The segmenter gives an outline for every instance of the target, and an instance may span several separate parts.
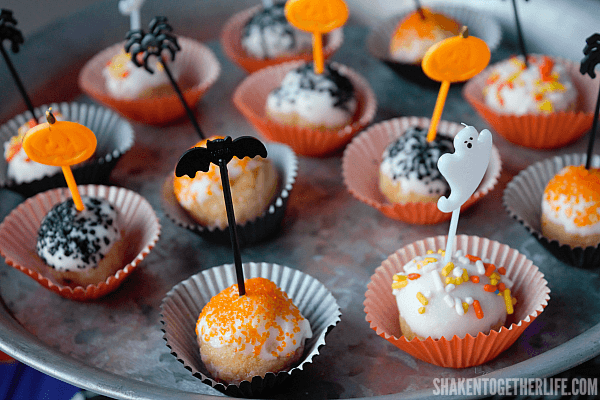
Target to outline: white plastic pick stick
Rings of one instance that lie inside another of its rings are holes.
[[[141,18],[140,9],[143,4],[145,0],[120,0],[118,6],[121,14],[130,16],[130,30],[134,30],[141,29]]]
[[[458,132],[454,139],[455,152],[442,155],[438,161],[438,169],[450,186],[450,195],[446,197],[442,196],[437,203],[438,209],[443,212],[448,212],[452,211],[452,215],[444,259],[445,263],[449,262],[452,254],[461,206],[466,202],[476,190],[482,179],[488,166],[492,148],[492,137],[490,131],[485,129],[479,135],[474,127],[465,125],[465,128]]]

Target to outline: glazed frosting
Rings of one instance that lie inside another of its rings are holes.
[[[426,8],[422,8],[422,16],[416,11],[410,14],[399,23],[390,41],[390,55],[392,59],[400,62],[414,64],[420,63],[428,49],[436,43],[449,37],[456,36],[459,32],[460,26],[457,22],[442,14],[433,12]]]
[[[418,256],[403,267],[403,271],[393,276],[392,290],[395,295],[400,315],[418,337],[438,339],[445,337],[448,341],[455,335],[462,338],[469,334],[475,337],[480,332],[487,334],[493,326],[504,324],[507,314],[512,314],[517,300],[510,293],[513,283],[505,276],[506,271],[471,255],[463,255],[462,251],[457,251],[448,264],[443,264],[444,251],[440,249],[437,253],[430,251],[424,256]]]
[[[116,241],[120,240],[121,236],[117,221],[117,210],[105,199],[82,196],[82,200],[85,207],[84,211],[77,211],[72,199],[58,204],[52,208],[44,218],[39,229],[36,248],[38,255],[47,265],[60,271],[76,271],[96,267]]]
[[[600,234],[600,169],[594,169],[586,170],[584,166],[567,166],[551,179],[545,189],[542,202],[542,212],[550,221],[563,227],[568,234],[589,235]]]
[[[313,336],[308,320],[303,317],[299,310],[288,296],[272,282],[264,278],[253,278],[245,280],[246,295],[240,297],[236,283],[213,297],[203,309],[199,317],[196,327],[196,333],[200,340],[216,348],[228,345],[236,345],[233,351],[246,355],[253,355],[263,360],[271,360],[284,356],[289,356],[304,344],[305,340]]]
[[[153,90],[159,87],[170,87],[170,81],[161,64],[156,61],[150,64],[154,73],[150,73],[142,67],[137,67],[131,60],[131,55],[122,51],[114,56],[107,64],[102,73],[105,78],[107,89],[111,96],[118,99],[129,99],[146,98],[151,96]],[[171,71],[176,81],[180,74],[177,61],[172,61],[169,65]]]
[[[308,63],[290,71],[284,78],[280,86],[273,90],[268,96],[266,108],[276,113],[287,114],[297,113],[300,118],[315,126],[344,126],[351,120],[356,110],[357,104],[352,83],[348,78],[341,74],[330,64],[326,64],[322,74],[315,74],[312,62]]]
[[[564,66],[547,56],[528,56],[529,67],[527,68],[521,57],[514,56],[495,65],[487,79],[483,92],[485,101],[487,105],[498,112],[518,115],[531,114],[547,114],[560,111],[567,111],[575,109],[577,97],[577,92]]]
[[[384,174],[395,182],[400,182],[403,192],[413,192],[424,195],[430,195],[434,194],[447,195],[450,189],[447,182],[438,170],[437,163],[442,154],[454,152],[453,139],[442,134],[438,133],[432,143],[426,140],[427,131],[418,127],[411,127],[408,131],[393,142],[385,149],[380,166],[380,173]]]
[[[244,27],[241,42],[242,47],[247,53],[253,57],[261,59],[271,58],[298,53],[311,50],[312,38],[310,34],[296,29],[290,25],[285,16],[284,11],[285,2],[275,4],[271,7],[263,8],[248,21]]]
[[[38,123],[33,119],[22,125],[17,131],[17,135],[10,138],[9,141],[4,143],[4,157],[7,163],[7,177],[18,184],[30,182],[44,177],[52,175],[60,171],[60,167],[41,164],[33,161],[29,158],[23,149],[22,144],[23,139],[28,130],[40,123],[45,122],[45,117],[40,117]],[[59,111],[53,114],[57,121],[65,121],[64,117]]]

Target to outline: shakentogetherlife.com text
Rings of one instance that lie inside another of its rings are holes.
[[[504,395],[527,396],[570,396],[583,395],[594,396],[598,394],[598,387],[597,378],[492,378],[485,378],[437,378],[433,379],[433,395],[448,396],[448,395],[467,396],[487,396]]]

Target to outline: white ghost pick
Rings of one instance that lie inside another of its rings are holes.
[[[452,216],[444,261],[449,262],[454,243],[460,208],[475,191],[483,178],[488,166],[492,148],[492,137],[490,131],[485,129],[479,134],[473,126],[466,126],[454,137],[454,144],[455,152],[442,155],[438,161],[438,169],[450,186],[450,196],[438,199],[438,209],[443,212],[452,212]]]
[[[121,14],[130,16],[130,30],[141,29],[141,22],[140,9],[143,4],[145,0],[120,0],[118,4],[119,10]]]

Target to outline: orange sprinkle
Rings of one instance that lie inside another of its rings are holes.
[[[287,295],[272,282],[264,278],[252,278],[245,281],[246,295],[241,297],[236,283],[213,297],[200,313],[199,320],[204,319],[208,328],[202,334],[202,339],[206,342],[215,337],[225,344],[231,344],[235,343],[243,349],[247,343],[253,346],[252,353],[258,356],[269,335],[269,329],[273,327],[278,331],[277,339],[279,343],[277,349],[281,354],[286,346],[284,330],[276,320],[281,318],[292,323],[294,335],[301,331],[300,322],[304,319],[298,309]],[[259,319],[264,322],[264,332],[260,333],[254,320]],[[271,352],[276,357],[280,355],[276,352]],[[234,325],[231,321],[236,321],[240,323]],[[196,333],[198,334],[198,324],[196,324]]]
[[[470,280],[474,283],[479,283],[480,279],[479,276],[474,275],[470,277]]]
[[[474,263],[479,260],[481,260],[481,258],[479,257],[474,256],[469,254],[468,254],[464,256],[470,260],[470,261]]]
[[[552,71],[554,67],[554,62],[551,58],[547,56],[543,56],[543,60],[541,64],[539,64],[539,70],[541,77],[542,81],[546,82],[551,81],[553,80],[552,75]]]
[[[494,271],[496,267],[493,264],[489,263],[484,263],[485,269],[486,269],[485,276],[490,277],[491,275]]]
[[[504,283],[502,281],[500,284],[499,282],[498,288],[502,293],[506,288]]]
[[[412,280],[416,280],[416,279],[420,278],[421,275],[417,273],[412,273],[407,276],[408,278],[408,279]]]
[[[501,267],[496,270],[498,271],[500,275],[505,275],[506,273],[506,269],[503,267]]]
[[[493,285],[487,284],[485,285],[484,286],[484,290],[487,292],[495,292],[497,288]]]
[[[483,310],[481,308],[480,304],[478,300],[474,300],[473,305],[474,310],[477,318],[481,320],[484,316]]]

